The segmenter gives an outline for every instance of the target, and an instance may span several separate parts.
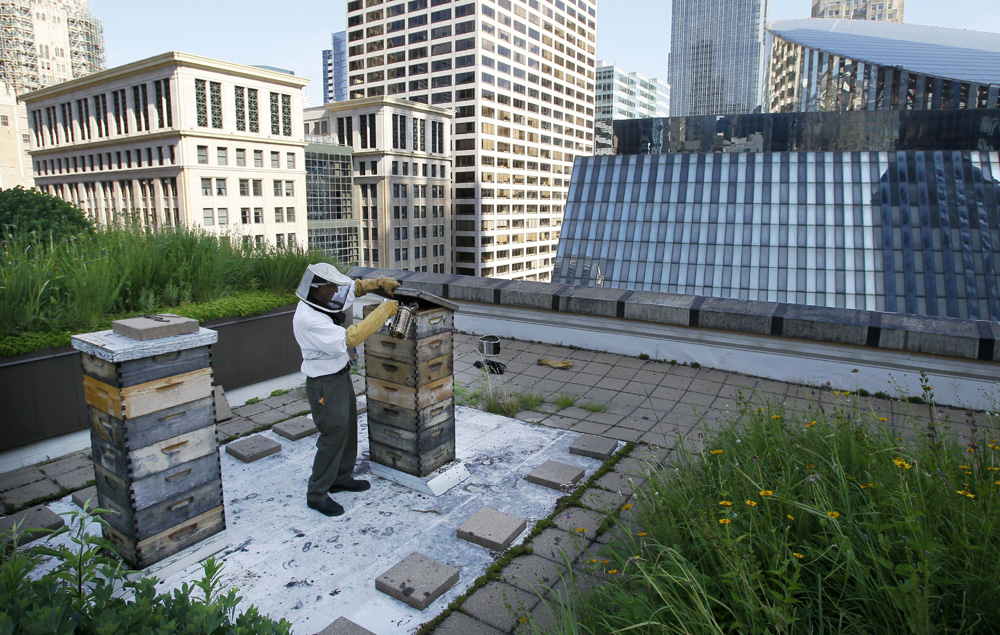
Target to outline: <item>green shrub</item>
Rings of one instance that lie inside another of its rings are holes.
[[[83,512],[72,512],[70,523],[51,535],[69,537],[68,545],[51,546],[47,544],[12,551],[0,565],[0,633],[144,633],[227,634],[290,633],[290,624],[285,620],[275,621],[259,613],[253,606],[238,615],[237,606],[241,599],[235,590],[221,591],[221,565],[212,557],[203,562],[203,578],[171,592],[160,594],[156,592],[154,579],[144,577],[133,581],[126,578],[127,571],[115,556],[112,543],[85,531],[92,518]],[[9,538],[15,546],[20,537],[16,527]],[[122,590],[132,595],[131,599],[123,599]],[[92,510],[97,514],[107,510]]]
[[[27,190],[20,186],[13,188],[0,190],[0,230],[7,236],[34,234],[38,236],[57,241],[67,240],[82,234],[88,234],[94,231],[93,224],[79,208],[54,196],[34,190]]]
[[[816,412],[814,420],[786,413],[779,402],[760,408],[741,399],[738,419],[704,435],[704,449],[679,446],[668,466],[652,476],[640,492],[634,529],[627,526],[604,563],[591,559],[606,580],[581,605],[581,632],[680,633],[993,633],[1000,621],[1000,474],[1000,433],[995,417],[963,437],[930,424],[913,434],[914,443],[903,442],[902,422],[863,409],[856,397],[846,396],[830,413]]]

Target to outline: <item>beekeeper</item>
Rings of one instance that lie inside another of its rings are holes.
[[[356,297],[377,290],[390,297],[400,283],[389,277],[353,280],[329,263],[316,263],[308,266],[296,291],[299,302],[293,318],[294,336],[301,349],[303,361],[300,369],[306,376],[306,391],[314,422],[320,433],[307,493],[307,506],[329,516],[339,516],[345,509],[327,494],[345,491],[358,492],[370,489],[369,481],[353,479],[358,439],[356,402],[349,371],[349,347],[357,346],[380,328],[398,310],[398,301],[389,300],[381,304],[362,321],[344,329],[345,311],[351,307]]]

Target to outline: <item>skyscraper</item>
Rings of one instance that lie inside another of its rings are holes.
[[[760,105],[760,81],[762,67],[767,0],[672,0],[671,43],[668,76],[671,92],[671,116],[749,113]]]
[[[0,8],[0,79],[6,86],[0,89],[13,103],[13,98],[34,90],[103,70],[105,63],[102,23],[89,12],[87,0],[1,0]],[[17,104],[11,111],[5,110],[5,134],[0,135],[0,153],[4,158],[0,187],[21,185],[31,187],[33,182],[30,165],[27,116],[23,105]]]
[[[442,0],[412,0],[391,3],[348,1],[349,98],[391,96],[455,109],[452,152],[454,158],[453,273],[549,281],[562,220],[564,202],[574,158],[593,152],[595,85],[596,0],[478,0],[455,4]],[[414,138],[409,129],[401,131],[403,148],[413,148]]]
[[[636,72],[630,72],[614,64],[598,61],[596,73],[596,115],[598,119],[623,119],[661,117],[669,116],[670,87],[656,78],[648,78]]]
[[[343,101],[347,100],[347,62],[346,31],[341,31],[332,34],[332,48],[323,51],[323,99],[324,103]]]
[[[902,22],[905,0],[812,0],[812,18],[853,19],[892,22]]]

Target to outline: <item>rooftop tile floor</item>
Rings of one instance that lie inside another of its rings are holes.
[[[598,513],[615,513],[641,483],[643,470],[664,460],[666,452],[645,450],[646,445],[670,450],[682,437],[690,450],[699,450],[700,432],[737,413],[739,395],[761,408],[767,402],[782,404],[786,411],[804,412],[834,408],[842,397],[823,387],[807,387],[715,370],[573,348],[513,340],[501,340],[501,353],[493,359],[507,365],[504,375],[486,375],[473,364],[481,358],[476,350],[477,335],[455,334],[456,403],[467,403],[489,383],[494,390],[539,395],[543,401],[515,418],[549,427],[639,443],[631,457],[621,461],[580,500]],[[87,451],[0,475],[0,499],[8,514],[42,502],[60,499],[92,482],[93,470]],[[523,597],[522,611],[547,616],[544,603],[566,597],[566,592],[554,595],[542,588],[531,596],[517,578],[519,567],[482,590],[442,622],[438,632],[521,632],[525,625],[518,619],[507,619],[493,611],[488,598],[507,590],[511,597]],[[555,524],[533,540],[534,555],[564,564],[560,550],[568,552],[575,563],[572,576],[562,567],[555,587],[590,583],[591,573],[573,554],[592,553],[602,540],[593,533],[572,531],[576,524],[590,520],[586,512],[571,518],[556,517]],[[217,426],[222,444],[308,412],[303,388],[251,404],[232,404],[233,418]],[[862,405],[900,425],[918,426],[930,420],[929,406],[874,396],[861,398]],[[984,415],[953,408],[936,407],[935,415],[959,424],[982,419]],[[540,358],[574,362],[567,370],[537,364]],[[363,366],[352,377],[357,395],[365,393]],[[430,619],[447,604],[440,600],[421,617]]]

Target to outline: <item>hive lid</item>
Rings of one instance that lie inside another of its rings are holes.
[[[197,332],[199,328],[199,322],[193,319],[167,313],[155,315],[143,315],[133,318],[112,321],[112,329],[114,333],[137,340],[144,341]]]
[[[394,298],[403,303],[416,301],[418,305],[421,309],[440,307],[446,308],[452,311],[458,311],[458,305],[445,299],[430,293],[421,290],[403,287],[399,287],[394,290]]]

